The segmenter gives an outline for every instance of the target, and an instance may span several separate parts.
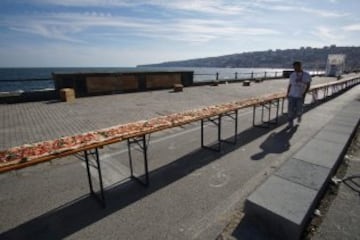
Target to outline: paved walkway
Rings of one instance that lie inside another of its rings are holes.
[[[151,135],[149,152],[150,188],[145,188],[128,178],[129,174],[126,146],[122,143],[111,145],[100,150],[103,173],[106,188],[107,208],[103,210],[94,199],[88,196],[88,188],[86,172],[83,162],[75,157],[70,157],[0,175],[0,228],[0,239],[169,239],[215,239],[227,224],[235,209],[242,205],[247,196],[276,169],[279,165],[300,148],[340,110],[355,98],[359,97],[360,85],[329,101],[309,110],[304,115],[302,123],[292,135],[284,135],[285,117],[280,118],[280,125],[268,129],[251,127],[252,112],[248,109],[240,112],[238,141],[236,145],[224,144],[221,153],[200,149],[200,131],[198,122]],[[145,113],[156,115],[155,111],[164,112],[171,106],[171,111],[175,111],[237,99],[239,95],[246,97],[252,94],[268,93],[277,84],[281,88],[285,88],[286,82],[271,81],[253,85],[249,88],[231,84],[212,87],[189,88],[180,94],[163,91],[78,99],[75,105],[36,103],[2,106],[10,111],[28,105],[28,111],[23,107],[23,114],[38,117],[29,106],[44,106],[44,110],[56,105],[67,114],[79,122],[88,120],[98,127],[109,124],[114,125],[113,121],[125,122],[144,118]],[[93,102],[98,102],[115,107],[121,104],[122,111],[98,110],[99,114],[108,111],[110,115],[98,116],[99,124],[92,117]],[[231,136],[233,129],[233,121],[223,121],[224,137]],[[209,144],[216,135],[215,129],[210,124],[206,129],[206,143]],[[61,122],[66,120],[51,116],[56,113],[56,106],[50,115],[53,122],[59,123],[57,134],[69,130],[62,128]],[[87,106],[89,112],[83,115],[77,115],[69,108],[84,109],[79,106]],[[150,110],[143,106],[141,114],[135,112],[135,104],[145,104]],[[141,161],[136,161],[136,172],[141,174],[143,170]],[[77,124],[72,131],[84,130],[88,125]],[[167,96],[168,101],[176,99],[172,104],[163,100],[161,96]],[[125,102],[106,102],[110,99],[121,99]],[[189,101],[190,96],[194,96],[195,104]],[[114,118],[120,114],[124,118]],[[10,134],[15,131],[10,126]],[[33,131],[39,135],[41,131]],[[132,100],[126,100],[125,95]]]

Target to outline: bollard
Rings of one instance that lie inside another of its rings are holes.
[[[74,89],[70,88],[64,88],[60,89],[60,97],[61,101],[67,102],[71,103],[69,102],[74,102],[75,100],[75,94]]]
[[[174,84],[174,88],[173,86],[174,92],[182,92],[183,90],[183,85],[181,84]]]
[[[250,86],[250,81],[248,80],[244,81],[243,82],[243,86]]]

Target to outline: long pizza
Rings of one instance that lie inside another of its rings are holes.
[[[229,111],[246,106],[246,102],[248,104],[259,100],[255,99],[248,99],[250,100],[210,106],[185,112],[171,114],[166,116],[162,116],[150,119],[146,121],[141,121],[125,124],[123,124],[95,131],[77,135],[62,137],[58,139],[46,141],[14,147],[0,152],[0,168],[5,166],[14,165],[31,162],[31,161],[47,157],[51,160],[51,157],[56,158],[58,154],[73,150],[81,150],[93,144],[105,144],[110,141],[121,141],[128,138],[145,134],[189,123],[204,118],[217,115]]]
[[[238,109],[252,106],[261,103],[285,97],[285,92],[280,92],[262,96],[250,98],[223,104],[219,104],[183,112],[170,114],[165,116],[161,116],[144,121],[140,121],[124,124],[117,125],[112,127],[77,135],[62,137],[57,139],[19,146],[0,151],[0,172],[3,172],[2,168],[9,166],[35,162],[40,159],[45,159],[49,160],[57,158],[61,153],[63,157],[68,151],[70,156],[70,154],[96,146],[100,146],[124,140],[133,137],[139,136],[169,128],[182,125],[202,119],[214,116]],[[320,87],[328,86],[347,82],[345,81],[339,81],[328,84],[324,84],[313,86],[312,89],[316,89]]]

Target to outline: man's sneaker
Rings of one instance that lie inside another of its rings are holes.
[[[301,123],[302,119],[302,117],[300,116],[298,116],[297,121],[297,123]]]

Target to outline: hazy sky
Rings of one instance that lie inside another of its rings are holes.
[[[247,1],[237,0],[0,0],[0,67],[14,67],[18,66],[33,67],[107,67],[129,67],[141,64],[215,56],[252,51],[298,48],[302,46],[321,47],[333,44],[340,46],[360,46],[360,0],[251,0]]]

